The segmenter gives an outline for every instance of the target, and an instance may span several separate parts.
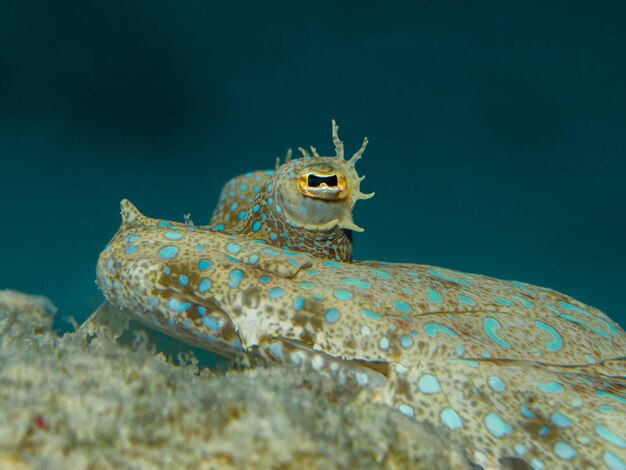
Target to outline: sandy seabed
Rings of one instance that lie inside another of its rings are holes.
[[[321,372],[288,366],[219,372],[201,366],[190,356],[181,364],[176,364],[154,348],[144,335],[138,334],[133,344],[120,344],[106,325],[97,326],[94,337],[82,329],[60,336],[51,329],[56,309],[48,298],[0,289],[0,469],[220,469],[224,468],[281,469],[421,468],[428,469],[469,468],[463,452],[440,431],[414,421],[387,407],[368,403],[353,387],[339,384]]]

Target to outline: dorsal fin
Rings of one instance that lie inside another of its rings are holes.
[[[123,199],[120,203],[120,211],[122,218],[122,227],[129,228],[148,225],[153,220],[143,215],[128,199]]]

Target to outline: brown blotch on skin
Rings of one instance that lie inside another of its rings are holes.
[[[220,339],[225,340],[223,341],[229,342],[236,337],[238,337],[238,335],[232,323],[228,322],[222,327],[220,335],[219,334]]]
[[[344,340],[343,344],[345,348],[349,350],[354,350],[356,347],[356,345],[353,337]]]
[[[317,330],[322,328],[322,323],[323,323],[321,319],[317,317],[310,317],[310,323],[313,328]]]
[[[315,340],[314,334],[309,331],[305,329],[302,329],[304,330],[300,333],[299,340],[308,345],[310,345],[314,344],[314,340]]]
[[[323,303],[316,300],[311,299],[306,301],[305,310],[310,312],[316,316],[322,317],[327,309]]]
[[[529,433],[538,435],[540,430],[545,424],[544,420],[539,417],[535,418],[528,418],[521,422],[521,426]]]
[[[297,313],[299,314],[295,314],[292,318],[292,321],[295,326],[298,326],[303,327],[308,324],[311,317],[307,314]]]
[[[407,400],[411,400],[413,397],[413,393],[412,393],[410,385],[407,380],[403,379],[397,379],[396,384],[396,395],[403,395]]]
[[[242,291],[242,303],[245,307],[254,308],[258,308],[260,301],[260,295],[262,291],[260,287],[256,286],[251,286]]]
[[[198,307],[194,305],[193,307],[186,310],[185,313],[186,317],[190,320],[196,325],[200,324],[202,321],[202,317],[199,313],[197,308]]]

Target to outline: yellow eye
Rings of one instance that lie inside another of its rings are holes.
[[[347,197],[347,189],[346,178],[342,174],[335,172],[308,172],[299,176],[298,181],[298,188],[301,193],[307,196],[327,200],[338,200]]]

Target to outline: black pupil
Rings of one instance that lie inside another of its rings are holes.
[[[307,183],[309,187],[319,187],[322,183],[326,183],[326,185],[330,187],[337,186],[338,182],[337,175],[335,174],[328,176],[320,176],[313,174],[309,174]]]

